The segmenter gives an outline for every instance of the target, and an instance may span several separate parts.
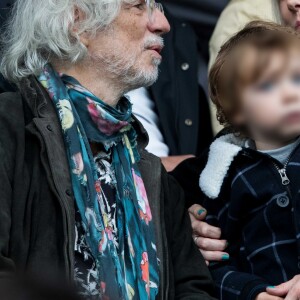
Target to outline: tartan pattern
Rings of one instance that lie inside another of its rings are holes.
[[[250,149],[243,148],[234,159],[224,179],[219,196],[215,200],[203,195],[202,204],[208,210],[207,222],[212,225],[220,227],[222,231],[222,239],[227,239],[229,244],[227,250],[231,258],[227,261],[211,263],[210,267],[216,286],[216,296],[220,299],[246,299],[253,300],[260,292],[265,291],[267,286],[280,284],[300,273],[300,147],[298,146],[294,152],[287,167],[287,174],[291,182],[287,187],[283,185],[278,171],[274,165],[275,160],[269,156]],[[283,167],[277,160],[276,165]]]

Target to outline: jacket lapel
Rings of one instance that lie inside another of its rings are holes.
[[[72,193],[72,187],[70,173],[62,134],[62,130],[54,107],[48,95],[34,77],[24,79],[21,83],[25,104],[31,112],[33,117],[26,127],[28,132],[38,137],[41,141],[41,158],[44,163],[45,168],[50,172],[50,185],[54,187],[54,191],[60,203],[64,217],[65,239],[67,249],[66,258],[67,268],[71,280],[73,277],[73,267],[74,269],[73,257],[75,238],[75,218],[74,199]]]

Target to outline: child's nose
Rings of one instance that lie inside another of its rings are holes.
[[[290,9],[298,12],[300,9],[300,0],[287,0],[287,5],[289,8]]]

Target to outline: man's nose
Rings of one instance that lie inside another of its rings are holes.
[[[167,19],[163,13],[157,9],[154,13],[154,19],[151,23],[150,21],[148,26],[150,31],[159,35],[162,35],[168,33],[170,30],[170,25]]]

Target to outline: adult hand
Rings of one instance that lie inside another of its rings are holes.
[[[201,205],[195,204],[189,208],[189,213],[192,225],[193,233],[193,238],[195,243],[200,250],[207,264],[209,264],[209,261],[223,261],[229,259],[229,254],[223,251],[227,248],[227,240],[220,240],[221,235],[221,231],[219,228],[212,226],[208,224],[204,221],[206,217],[207,213],[205,209]]]
[[[268,295],[269,294],[275,296],[283,297],[286,300],[299,300],[300,298],[300,275],[296,275],[293,279],[275,287],[271,287],[267,288]]]
[[[254,299],[257,300],[280,300],[285,299],[277,296],[275,296],[271,295],[265,292],[261,293]]]
[[[162,157],[161,159],[163,164],[167,171],[168,172],[172,172],[179,164],[185,160],[196,156],[192,155],[182,155],[180,156],[176,156]]]

